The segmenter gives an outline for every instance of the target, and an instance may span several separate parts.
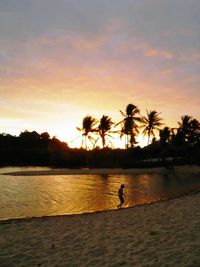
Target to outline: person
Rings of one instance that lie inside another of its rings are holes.
[[[123,185],[122,183],[118,191],[118,195],[120,202],[118,206],[116,207],[121,208],[122,207],[122,203],[123,205],[125,201],[125,195],[123,191],[125,187],[124,183]]]

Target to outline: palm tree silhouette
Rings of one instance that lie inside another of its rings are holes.
[[[181,117],[181,121],[179,123],[178,121],[179,129],[180,129],[185,132],[189,132],[188,131],[190,127],[190,123],[192,119],[192,117],[187,115],[185,115]]]
[[[82,141],[81,145],[82,147],[85,142],[85,149],[88,150],[88,141],[91,141],[92,142],[96,140],[89,134],[96,131],[95,130],[94,126],[96,125],[97,121],[96,119],[91,116],[87,115],[89,116],[84,117],[82,123],[82,128],[76,127],[78,131],[81,131],[82,133],[83,140]]]
[[[120,124],[121,124],[122,127],[120,132],[120,136],[121,138],[124,134],[125,136],[125,148],[133,147],[136,142],[135,137],[139,132],[137,123],[135,122],[140,122],[142,117],[138,116],[140,113],[139,109],[135,105],[131,104],[128,104],[126,108],[126,112],[125,113],[120,110],[120,112],[124,118],[123,120],[116,124],[116,126]]]
[[[190,122],[190,127],[189,142],[191,144],[196,144],[198,143],[199,145],[200,141],[200,122],[196,119],[192,119]]]
[[[166,144],[170,142],[171,134],[171,130],[170,128],[166,126],[167,127],[165,127],[159,131],[160,141],[160,142],[162,146],[166,146]]]
[[[98,132],[102,141],[102,143],[103,149],[106,145],[106,137],[114,138],[110,135],[110,133],[114,133],[115,132],[111,131],[112,125],[115,123],[113,123],[111,118],[105,115],[103,115],[100,120],[99,124],[97,128],[97,132]]]
[[[198,142],[199,137],[200,125],[199,121],[195,119],[192,118],[192,116],[185,115],[181,117],[181,121],[179,123],[178,121],[179,128],[178,128],[181,133],[182,133],[184,141],[191,144]]]
[[[185,143],[189,142],[188,141],[188,137],[190,130],[192,117],[187,115],[185,115],[181,117],[181,121],[179,122],[178,123],[178,127],[179,125],[178,130],[179,134],[182,138],[182,142]]]
[[[190,126],[193,131],[196,131],[200,130],[200,122],[196,119],[192,119],[190,122]]]
[[[159,114],[158,112],[154,110],[152,111],[147,111],[146,109],[147,114],[146,118],[144,115],[142,118],[142,123],[143,123],[141,127],[144,127],[143,131],[143,135],[147,135],[148,137],[148,146],[150,142],[150,138],[152,135],[155,139],[155,135],[154,131],[157,130],[159,131],[160,130],[160,126],[161,126],[164,124],[160,121],[162,121],[162,118],[159,117],[160,112]]]

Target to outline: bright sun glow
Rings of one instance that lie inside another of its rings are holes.
[[[62,129],[61,131],[57,132],[57,135],[56,135],[59,139],[68,143],[69,147],[76,148],[80,148],[83,138],[82,140],[81,132],[75,129],[68,129],[67,134],[66,133],[66,129]],[[107,139],[107,143],[109,147],[116,148],[125,148],[125,142],[124,138],[122,138],[120,139],[117,135],[112,138]],[[145,137],[142,135],[138,135],[138,136],[136,139],[137,143],[138,141],[137,145],[141,147],[147,146],[148,141],[147,137]],[[94,136],[94,139],[98,139],[96,146],[102,147],[101,141],[99,137],[98,136]],[[91,150],[93,147],[93,146],[89,141],[88,146]]]
[[[144,135],[137,135],[139,136],[135,139],[137,140],[139,146],[142,147],[147,146],[148,142],[148,138],[143,136]]]

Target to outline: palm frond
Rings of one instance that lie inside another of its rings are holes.
[[[70,143],[72,143],[76,140],[81,137],[81,136],[82,135],[78,136],[71,140]]]
[[[126,115],[123,111],[119,110],[122,116],[126,117]]]
[[[114,139],[115,139],[112,135],[108,134],[107,133],[107,137]]]

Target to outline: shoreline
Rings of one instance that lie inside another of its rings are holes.
[[[200,256],[199,252],[200,242],[200,233],[199,229],[200,219],[200,187],[194,190],[180,196],[174,198],[132,207],[110,210],[79,214],[49,216],[26,218],[4,220],[0,221],[0,258],[1,266],[24,267],[22,266],[63,267],[69,266],[96,267],[115,267],[122,266],[129,267],[134,266],[147,267],[174,266],[179,267],[200,266]],[[197,174],[197,180],[199,177],[199,166],[177,166],[174,170],[170,170],[161,168],[151,169],[151,173],[174,173],[182,175],[193,174]],[[68,170],[53,170],[55,175],[70,175]],[[126,169],[125,174],[134,174],[136,169]],[[124,174],[124,170],[118,168],[119,174]],[[145,169],[139,169],[140,173],[147,173]],[[83,170],[75,170],[79,175]],[[91,171],[96,173],[97,170],[84,170],[88,172]],[[41,171],[36,171],[36,175],[41,175]],[[102,169],[107,173],[108,169]],[[33,173],[29,171],[29,176]],[[14,172],[20,175],[20,172]]]
[[[62,267],[67,266],[82,266],[86,267],[93,266],[97,267],[104,266],[150,266],[154,267],[167,266],[175,266],[179,267],[188,266],[200,266],[200,256],[199,252],[200,240],[199,221],[200,223],[200,193],[148,205],[131,208],[95,213],[91,216],[87,214],[71,216],[59,216],[20,221],[13,221],[6,224],[0,224],[0,244],[1,248],[0,255],[0,259],[2,266],[15,266],[19,267],[24,266],[38,266],[51,267],[58,266]]]
[[[91,174],[98,175],[105,174],[109,175],[113,175],[116,173],[123,175],[133,175],[129,177],[134,177],[134,174],[136,175],[150,173],[154,174],[169,175],[169,177],[183,177],[188,178],[193,177],[198,183],[200,176],[200,166],[177,166],[172,170],[163,168],[143,169],[80,169],[72,169],[74,170],[66,169],[55,169],[51,170],[47,169],[31,169],[31,167],[28,167],[28,170],[22,169],[24,171],[18,171],[17,166],[14,172],[7,172],[7,175],[22,176],[26,177],[27,176],[37,176],[48,175],[53,177],[53,175],[88,175],[86,174],[93,175]],[[33,214],[28,217],[22,215],[18,217],[5,216],[0,219],[0,223],[3,222],[7,222],[15,220],[28,220],[46,217],[65,216],[74,216],[88,214],[92,214],[100,212],[104,212],[116,210],[114,206],[109,209],[103,209],[103,206],[101,210],[97,210],[93,209],[92,211],[88,210],[84,212],[83,211],[67,213],[63,214],[62,212],[53,215],[50,213],[44,214],[46,213],[40,214]],[[155,203],[159,203],[191,194],[195,191],[200,190],[199,186],[195,186],[197,187],[193,191],[191,187],[187,192],[183,192],[179,194],[166,196],[165,199],[161,199],[154,201],[140,204],[134,203],[131,206],[127,205],[123,208],[134,208],[140,206],[150,205]],[[47,177],[44,176],[43,179]],[[34,179],[34,177],[31,178]],[[81,177],[78,178],[81,179]]]
[[[39,170],[33,171],[35,170],[27,171],[18,171],[2,173],[2,175],[23,176],[31,176],[52,175],[74,175],[95,174],[154,174],[158,173],[162,174],[175,173],[188,173],[192,174],[192,173],[196,174],[200,173],[200,166],[194,165],[185,165],[183,166],[176,166],[175,165],[173,169],[168,169],[164,167],[148,168],[143,168],[139,169],[135,168],[125,169],[119,168],[113,169],[109,168],[89,169],[85,168],[81,169],[57,169],[57,168],[49,170]]]
[[[37,221],[41,221],[56,218],[76,217],[81,216],[91,216],[97,214],[112,212],[123,210],[126,210],[143,207],[145,206],[149,206],[153,205],[157,203],[161,203],[171,201],[189,196],[194,196],[198,194],[200,195],[200,188],[196,188],[198,189],[192,190],[190,191],[177,196],[172,197],[167,199],[160,199],[162,200],[147,203],[134,205],[135,206],[124,207],[120,209],[116,209],[100,210],[89,212],[77,213],[67,214],[55,215],[51,215],[37,216],[20,218],[4,219],[0,220],[0,225],[16,223],[21,223],[30,221],[34,220]]]

